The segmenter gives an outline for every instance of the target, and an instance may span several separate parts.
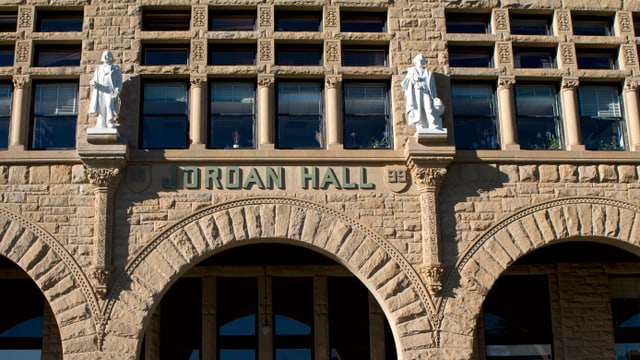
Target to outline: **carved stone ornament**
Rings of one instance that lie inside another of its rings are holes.
[[[567,11],[558,11],[557,13],[558,27],[559,31],[563,32],[567,32],[571,30],[569,12]]]
[[[418,167],[412,167],[412,173],[414,180],[415,184],[420,186],[424,186],[437,189],[442,183],[445,177],[447,172],[446,168],[426,167],[428,168]]]
[[[266,40],[268,41],[260,41],[259,44],[259,51],[260,61],[263,62],[268,62],[272,60],[272,50],[271,41]]]
[[[562,79],[562,83],[561,85],[563,89],[576,89],[579,85],[579,79],[577,78],[564,78]]]
[[[340,59],[340,45],[339,41],[328,41],[325,43],[326,47],[326,51],[325,57],[326,55],[327,62],[338,62]]]
[[[263,6],[259,8],[259,26],[262,27],[271,27],[273,22],[271,6]]]
[[[103,268],[96,268],[91,271],[91,276],[95,283],[96,292],[101,298],[105,298],[107,291],[108,287],[108,283],[111,275],[111,269]]]
[[[633,28],[631,22],[631,17],[629,13],[627,12],[618,12],[618,16],[621,32],[633,32]]]
[[[258,86],[261,87],[269,87],[273,85],[275,81],[275,79],[273,75],[259,75],[258,78]]]
[[[328,8],[326,12],[325,23],[326,27],[337,27],[338,21],[338,9],[336,8]]]
[[[15,61],[18,63],[23,62],[29,62],[30,55],[30,42],[26,41],[18,41],[16,44],[16,57]]]
[[[191,76],[190,79],[190,83],[192,87],[201,88],[205,86],[207,82],[207,77],[205,76]]]
[[[85,165],[85,169],[90,183],[95,185],[99,187],[105,187],[116,186],[119,180],[120,174],[120,168],[103,168],[89,167]]]
[[[508,64],[512,62],[511,47],[510,43],[497,43],[499,60],[501,64]]]
[[[33,13],[33,9],[29,8],[21,8],[19,14],[19,19],[18,26],[21,28],[28,28],[32,27]]]
[[[624,54],[625,64],[625,65],[632,66],[638,64],[636,52],[636,47],[632,45],[624,45],[622,48]]]
[[[563,64],[567,65],[571,65],[575,64],[574,57],[573,45],[566,43],[560,45],[560,52],[562,56],[562,58]]]
[[[193,8],[193,26],[196,27],[202,27],[206,26],[206,19],[207,7],[205,6],[197,6]]]
[[[15,89],[26,89],[30,86],[31,82],[31,80],[29,76],[23,76],[17,75],[13,77],[13,84]]]
[[[205,41],[200,40],[198,41],[193,41],[192,44],[192,58],[194,62],[200,62],[205,61],[205,57],[206,49],[205,51],[206,44],[205,46]]]
[[[327,76],[325,80],[325,87],[328,89],[334,89],[339,87],[342,80],[342,77],[340,76]]]
[[[442,291],[443,285],[443,280],[445,272],[445,267],[441,263],[437,265],[426,266],[423,270],[423,275],[427,281],[428,288],[432,294],[438,294]]]
[[[640,78],[626,78],[624,84],[624,90],[627,91],[637,91],[640,86]]]
[[[509,77],[503,76],[498,78],[498,86],[501,88],[509,88],[515,85],[516,81],[515,77]]]
[[[495,18],[496,30],[502,31],[506,31],[508,28],[508,21],[507,10],[500,9],[495,11]]]

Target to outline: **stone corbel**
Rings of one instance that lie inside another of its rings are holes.
[[[126,145],[111,145],[116,148],[104,153],[98,150],[90,151],[80,148],[78,152],[83,162],[89,182],[94,185],[95,213],[93,249],[93,266],[90,275],[94,283],[96,294],[104,300],[108,291],[108,285],[113,270],[112,259],[114,196],[126,163]]]
[[[442,291],[442,287],[445,268],[442,258],[439,211],[438,206],[438,194],[441,186],[446,176],[448,164],[453,160],[455,149],[445,148],[445,151],[431,153],[425,152],[413,152],[410,148],[407,154],[407,165],[410,170],[414,184],[418,187],[419,198],[421,210],[422,260],[422,275],[427,283],[427,287],[432,294],[437,295]]]

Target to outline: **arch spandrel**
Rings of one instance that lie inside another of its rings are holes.
[[[146,321],[151,314],[145,307],[151,302],[157,304],[162,295],[176,279],[197,263],[234,242],[283,241],[312,249],[332,258],[341,263],[360,279],[377,299],[391,323],[395,322],[394,330],[400,358],[415,358],[408,354],[418,350],[433,347],[436,341],[430,316],[433,312],[433,304],[418,274],[401,254],[382,237],[363,225],[343,214],[329,208],[304,200],[281,198],[255,198],[226,203],[202,210],[170,226],[152,240],[131,260],[114,282],[104,314],[108,322],[105,341],[105,351],[136,353],[136,348],[122,348],[122,344],[127,344],[126,339],[141,339]],[[145,290],[144,310],[139,299],[126,294],[142,286]]]
[[[44,229],[26,219],[0,207],[0,255],[10,260],[22,269],[39,287],[48,303],[56,319],[62,340],[63,354],[81,353],[98,350],[98,345],[99,320],[101,315],[97,298],[89,281],[79,265],[62,244]]]
[[[449,272],[445,284],[445,290],[452,295],[445,296],[437,311],[441,319],[441,347],[465,347],[472,348],[473,338],[477,317],[480,313],[483,301],[500,274],[521,257],[550,243],[575,239],[597,241],[619,247],[640,256],[640,224],[637,220],[640,213],[640,206],[623,201],[593,197],[574,197],[545,202],[522,210],[504,219],[481,235],[460,258],[454,271]],[[461,339],[460,335],[466,335],[466,341]]]

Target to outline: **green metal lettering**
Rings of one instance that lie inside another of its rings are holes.
[[[367,183],[367,173],[366,168],[362,167],[360,167],[360,179],[359,185],[360,189],[375,189],[375,184],[371,183]]]
[[[274,182],[279,189],[284,189],[284,180],[285,176],[283,167],[271,168],[273,167],[266,167],[266,187],[273,190]]]
[[[313,167],[310,169],[306,167],[301,167],[301,185],[303,189],[309,189],[309,182],[311,182],[311,188],[316,189],[318,188],[318,171],[317,167]]]
[[[205,185],[207,189],[213,189],[214,187],[217,189],[222,189],[223,187],[220,181],[221,176],[219,167],[208,166],[204,168],[204,173]]]
[[[320,185],[321,189],[327,189],[330,184],[332,184],[336,189],[340,189],[341,187],[339,180],[338,180],[336,175],[332,168],[327,168],[327,169]]]
[[[170,177],[163,177],[162,180],[162,187],[165,189],[176,189],[177,187],[177,177],[178,169],[176,166],[172,166],[171,169]]]
[[[251,169],[246,177],[246,178],[243,185],[243,189],[249,190],[254,185],[255,185],[260,189],[265,189],[265,187],[263,181],[260,176],[256,168],[251,168]]]
[[[225,187],[228,189],[238,189],[241,187],[242,173],[242,169],[238,167],[227,167],[226,170],[226,176]]]
[[[353,183],[350,182],[350,170],[348,167],[344,166],[342,168],[342,185],[343,189],[355,189],[357,188],[357,184]]]
[[[186,189],[196,189],[200,187],[200,169],[197,167],[190,166],[183,168],[183,184]]]

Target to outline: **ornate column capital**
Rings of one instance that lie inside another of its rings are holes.
[[[415,167],[411,169],[415,184],[423,187],[439,189],[446,175],[446,168],[438,168],[434,167],[424,168]]]
[[[190,83],[192,87],[201,88],[205,86],[206,86],[207,81],[208,81],[206,76],[196,75],[192,75],[190,78]]]
[[[579,79],[576,77],[564,77],[562,80],[562,89],[576,89],[579,85]]]
[[[275,79],[274,75],[258,75],[258,86],[261,87],[270,87],[275,83]]]
[[[433,265],[425,266],[422,269],[423,277],[427,280],[428,284],[428,289],[434,294],[439,294],[442,290],[442,284],[445,272],[445,266],[442,264],[437,264]]]
[[[30,76],[24,75],[15,75],[13,78],[13,84],[16,89],[27,89],[29,88],[31,84],[31,80]]]
[[[338,75],[329,75],[331,76],[326,76],[325,81],[325,86],[327,89],[331,89],[338,88],[340,85],[342,81],[342,76]]]
[[[120,168],[116,167],[92,167],[85,164],[85,169],[90,183],[99,187],[114,187],[118,185],[120,178]]]
[[[510,88],[515,85],[516,81],[515,77],[511,76],[500,76],[498,79],[498,87],[501,88]]]
[[[640,86],[640,78],[635,78],[629,77],[631,78],[626,78],[624,84],[624,91],[637,91]]]

